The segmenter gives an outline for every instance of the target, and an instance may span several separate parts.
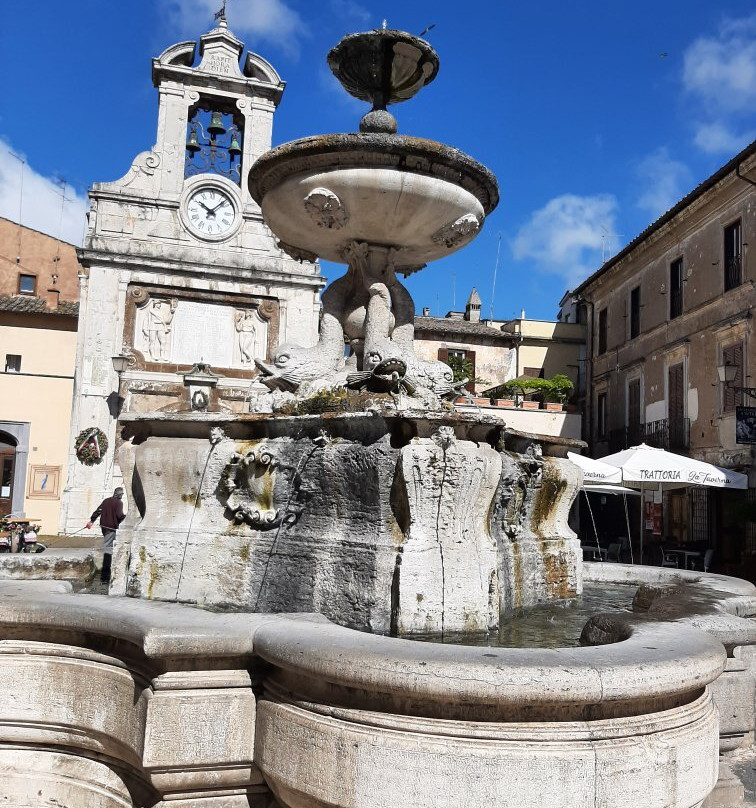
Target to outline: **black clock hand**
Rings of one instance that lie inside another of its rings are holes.
[[[210,210],[208,212],[214,215],[217,210],[225,204],[228,202],[224,198],[221,202]]]

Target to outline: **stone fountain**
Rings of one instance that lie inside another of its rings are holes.
[[[467,155],[436,142],[396,134],[396,122],[385,106],[408,99],[437,75],[439,58],[427,42],[399,31],[383,30],[346,37],[327,57],[332,70],[350,93],[373,104],[356,133],[305,138],[270,150],[255,163],[249,177],[250,190],[283,249],[297,258],[323,258],[346,264],[348,270],[325,290],[317,345],[282,345],[272,357],[255,360],[267,392],[253,400],[253,414],[234,416],[203,412],[125,415],[120,464],[134,505],[115,558],[112,593],[254,612],[318,611],[339,624],[384,634],[496,632],[502,613],[542,600],[579,594],[578,544],[565,519],[578,480],[563,456],[572,443],[507,431],[498,420],[456,414],[447,400],[460,393],[448,364],[418,359],[414,349],[414,302],[396,275],[410,273],[470,242],[498,201],[497,183],[489,171]],[[309,415],[315,402],[330,402],[333,411]]]
[[[386,105],[407,99],[437,74],[438,58],[426,42],[394,30],[348,36],[329,54],[329,63],[348,91],[373,103],[357,134],[303,139],[264,154],[251,172],[250,188],[289,253],[347,262],[347,273],[326,289],[318,345],[282,347],[257,363],[268,390],[244,416],[209,411],[203,386],[214,382],[207,367],[189,375],[186,411],[123,415],[121,461],[132,507],[117,544],[110,596],[72,594],[67,583],[0,583],[0,667],[9,685],[0,699],[0,759],[5,773],[0,805],[91,808],[450,808],[477,802],[493,808],[609,807],[700,808],[718,781],[718,749],[742,746],[753,733],[756,590],[749,583],[721,577],[605,564],[592,577],[645,585],[643,618],[594,617],[584,631],[585,647],[528,650],[419,643],[386,635],[494,631],[510,610],[541,600],[574,596],[583,586],[577,541],[565,521],[579,479],[562,457],[575,442],[512,432],[496,421],[459,415],[443,403],[454,387],[448,367],[419,361],[413,351],[413,301],[396,277],[463,245],[473,237],[497,201],[496,183],[486,169],[448,146],[397,135]]]

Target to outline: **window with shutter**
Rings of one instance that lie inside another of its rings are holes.
[[[607,348],[607,332],[608,328],[607,323],[607,309],[603,309],[599,312],[598,319],[598,354],[600,355],[606,352]]]
[[[679,448],[685,446],[685,425],[684,421],[685,413],[684,367],[682,362],[668,367],[668,415],[670,448]]]
[[[736,367],[735,377],[732,382],[723,385],[722,398],[722,409],[723,413],[734,412],[737,406],[742,405],[742,391],[737,389],[743,385],[743,343],[739,343],[724,348],[722,352],[723,364]]]

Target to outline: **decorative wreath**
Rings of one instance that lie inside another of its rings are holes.
[[[108,448],[108,441],[104,432],[98,428],[89,428],[81,431],[77,437],[75,443],[75,449],[76,455],[80,462],[86,465],[94,465],[101,462]]]

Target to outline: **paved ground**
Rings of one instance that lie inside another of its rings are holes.
[[[756,748],[752,748],[732,753],[726,757],[734,773],[741,781],[745,788],[745,796],[744,801],[736,808],[756,808]]]
[[[39,541],[50,548],[99,548],[101,543],[102,537],[99,527],[91,530],[85,530],[75,535],[70,536],[44,535],[39,535]]]

